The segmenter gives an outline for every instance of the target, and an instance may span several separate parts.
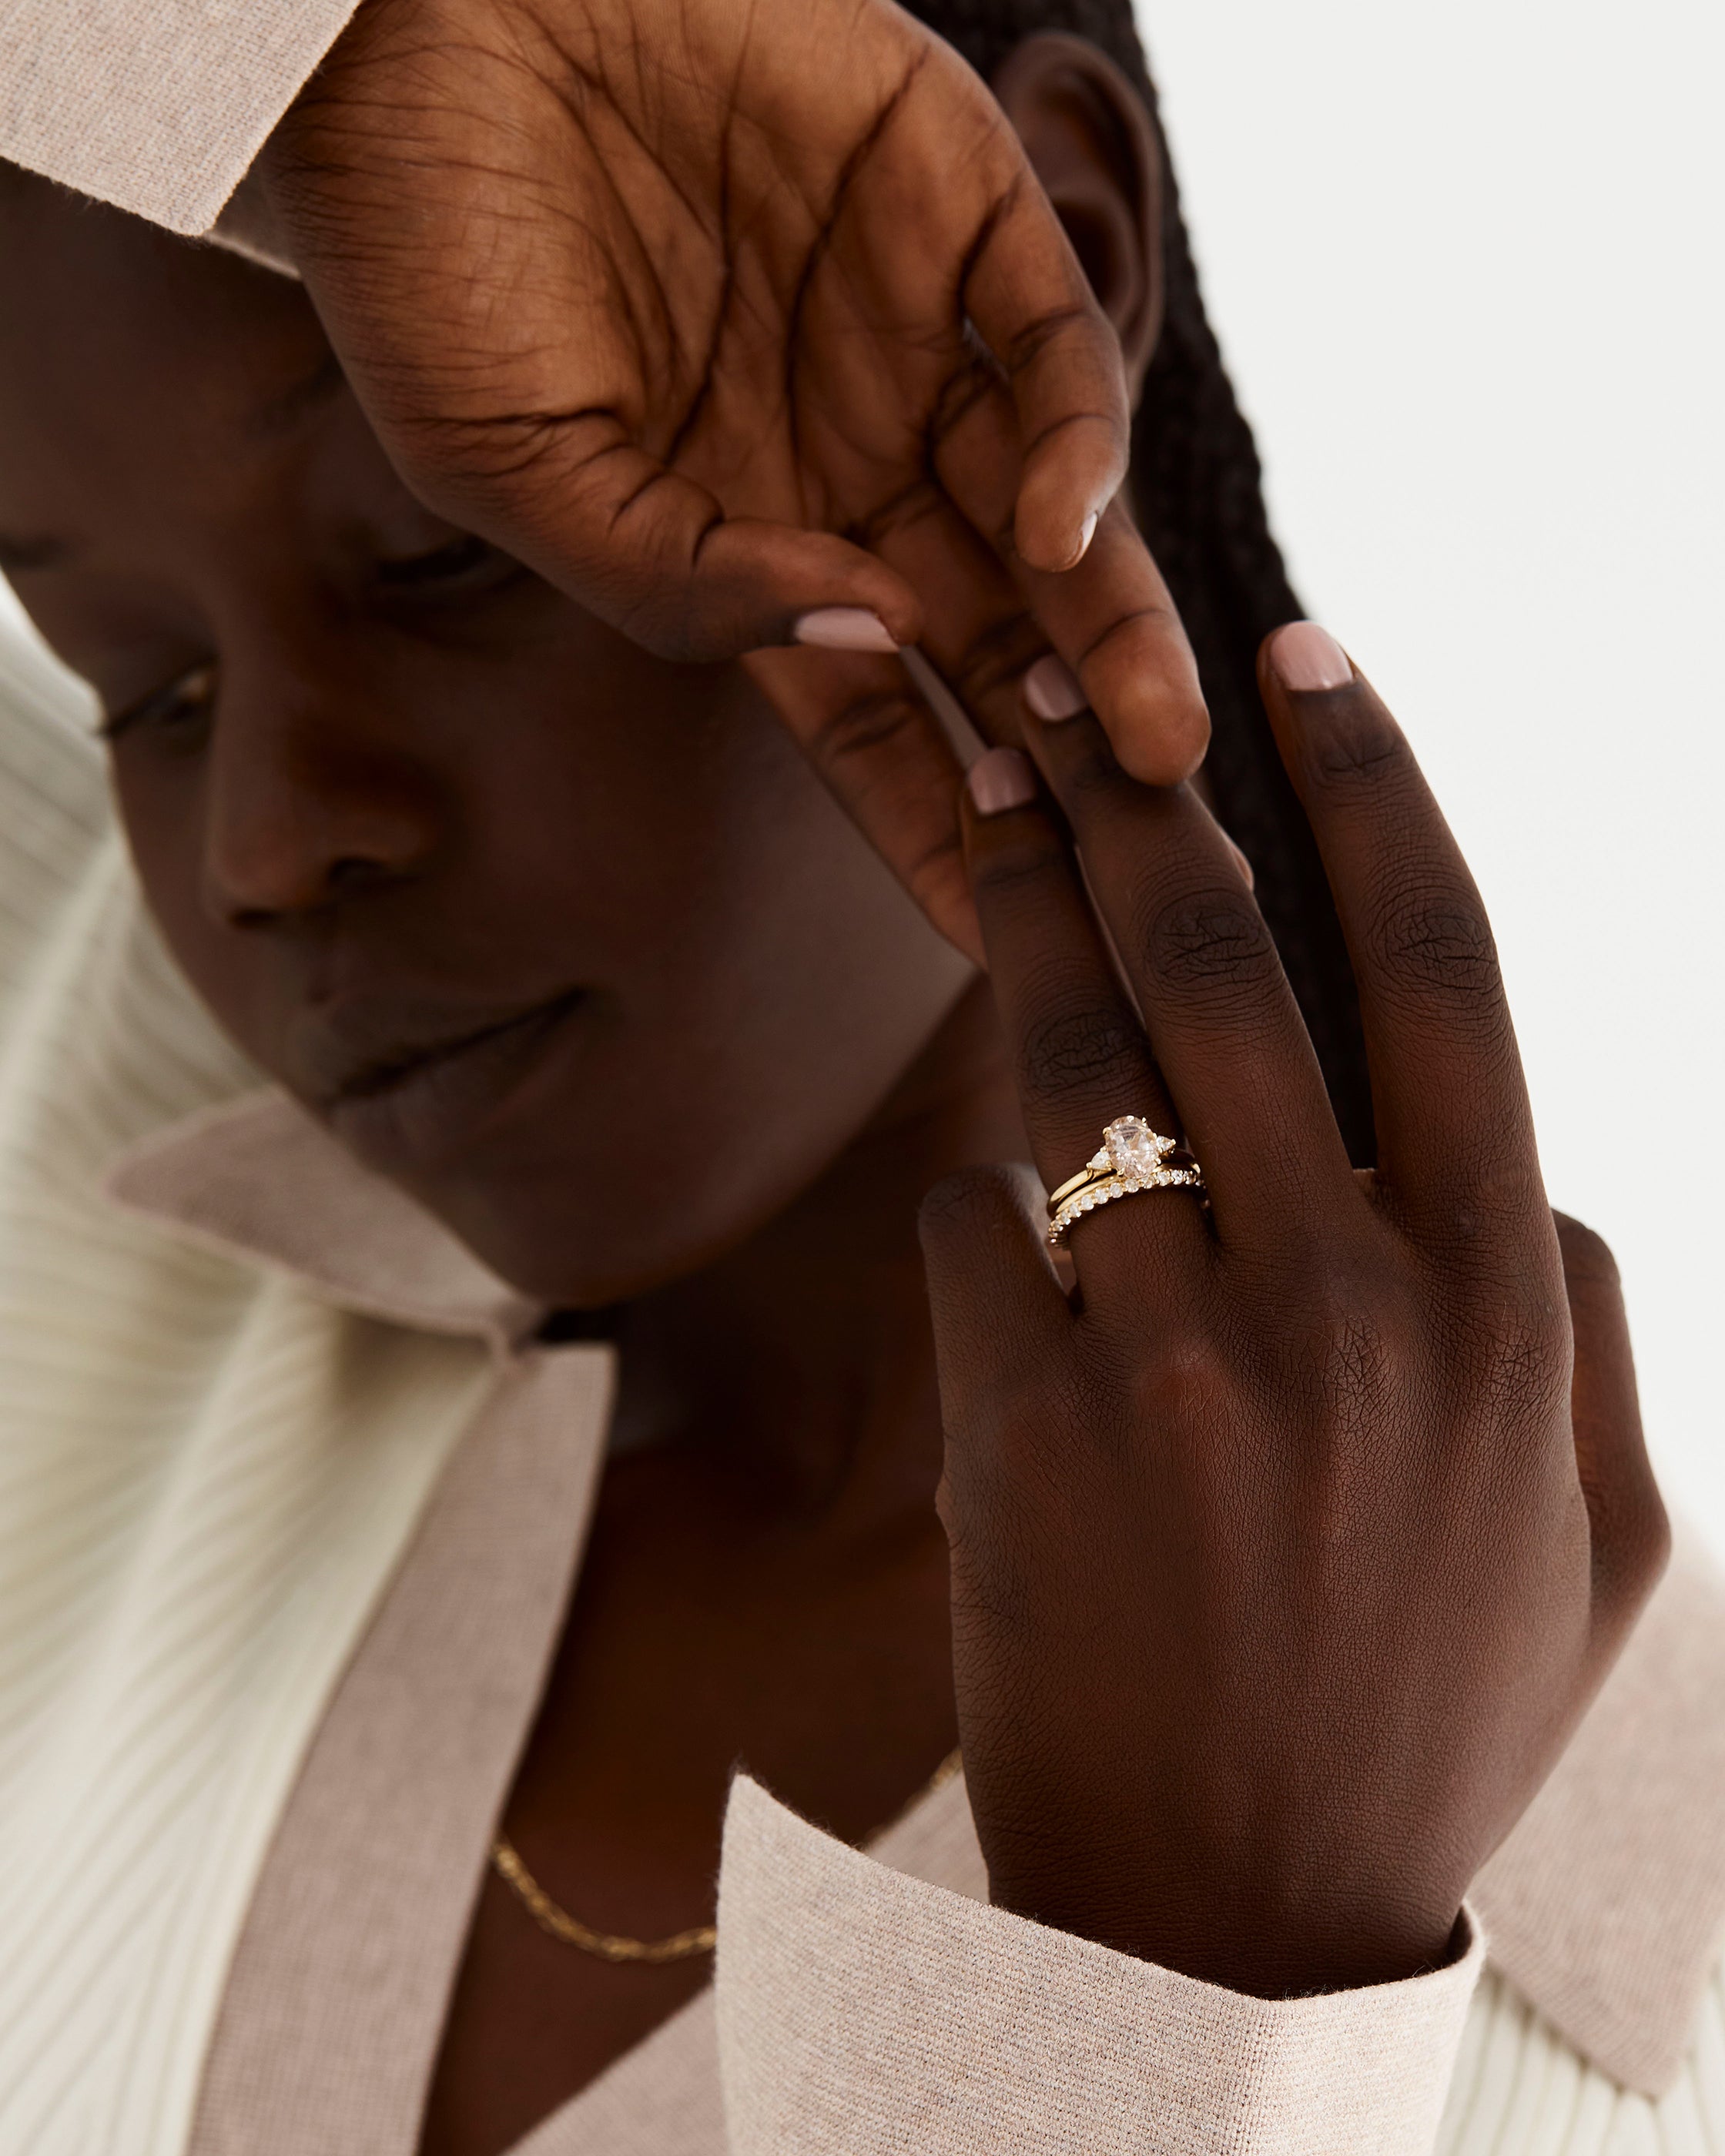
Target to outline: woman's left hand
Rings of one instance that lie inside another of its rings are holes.
[[[258,167],[265,203],[384,449],[421,501],[524,562],[599,617],[664,656],[698,660],[757,652],[757,676],[813,766],[939,928],[968,950],[976,941],[951,812],[957,767],[942,730],[889,653],[914,642],[979,706],[1015,701],[1018,675],[1049,644],[1073,663],[1127,767],[1158,781],[1188,774],[1202,757],[1209,723],[1189,646],[1162,578],[1117,496],[1130,459],[1131,397],[1118,341],[1012,126],[987,87],[944,40],[890,0],[857,0],[837,11],[768,0],[364,0],[270,139]]]
[[[1664,1516],[1643,1454],[1615,1280],[1579,1229],[1559,1248],[1491,937],[1475,886],[1396,724],[1331,640],[1307,624],[1271,639],[1261,679],[1277,740],[1323,855],[1358,982],[1378,1139],[1374,1173],[1351,1169],[1296,1004],[1231,846],[1190,788],[1148,789],[1124,777],[1092,716],[1024,728],[1045,789],[1016,751],[993,750],[973,776],[967,839],[979,911],[1039,1174],[1050,1188],[1080,1169],[1114,1117],[1137,1113],[1198,1155],[1210,1204],[1179,1188],[1125,1197],[1081,1218],[1070,1235],[1077,1291],[1069,1299],[1047,1262],[1040,1201],[1011,1171],[968,1172],[933,1194],[923,1221],[947,1437],[942,1506],[952,1545],[955,1661],[968,1784],[995,1901],[1024,1915],[1232,1988],[1271,1995],[1388,1979],[1443,1959],[1469,1883],[1549,1771],[1660,1570]],[[1070,833],[1131,990],[1129,998],[1074,865]]]

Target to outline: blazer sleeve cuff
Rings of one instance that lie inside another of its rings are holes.
[[[352,14],[356,0],[23,0],[8,16],[7,65],[0,72],[0,157],[185,235],[207,233],[278,121]]]
[[[1484,1950],[1477,1923],[1465,1912],[1461,1951],[1446,1966],[1394,1984],[1312,1997],[1264,2001],[1162,1969],[894,1871],[798,1819],[747,1778],[737,1779],[727,1812],[720,1888],[716,1996],[722,2078],[732,2156],[898,2156],[909,2148],[950,2156],[1430,2156]]]

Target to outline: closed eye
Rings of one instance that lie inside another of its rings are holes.
[[[189,669],[171,682],[139,699],[119,712],[106,715],[98,728],[100,737],[110,743],[137,727],[146,725],[174,727],[206,720],[213,705],[218,670],[213,662],[206,661]]]
[[[445,591],[482,591],[498,588],[527,572],[519,562],[475,535],[463,534],[434,549],[418,555],[377,562],[375,573],[378,584],[388,592],[439,593]]]

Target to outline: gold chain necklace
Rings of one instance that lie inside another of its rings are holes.
[[[679,1961],[712,1952],[716,1943],[716,1929],[710,1924],[696,1927],[655,1941],[597,1931],[567,1914],[540,1886],[510,1840],[500,1832],[491,1848],[491,1864],[501,1877],[509,1885],[539,1926],[549,1935],[597,1958],[614,1964],[659,1964]],[[961,1753],[956,1750],[943,1761],[906,1810],[921,1803],[955,1776],[962,1765]]]

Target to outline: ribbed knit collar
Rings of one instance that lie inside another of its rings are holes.
[[[1471,1899],[1486,1927],[1492,1961],[1577,2049],[1620,2083],[1656,2097],[1679,2071],[1703,1989],[1725,1943],[1725,1584],[1699,1546],[1681,1537],[1676,1557],[1613,1674],[1553,1776],[1476,1881]],[[531,1335],[543,1312],[506,1286],[417,1204],[363,1168],[299,1108],[272,1089],[202,1112],[127,1149],[108,1184],[116,1202],[208,1248],[292,1275],[338,1306],[414,1329],[480,1337],[506,1360]]]

